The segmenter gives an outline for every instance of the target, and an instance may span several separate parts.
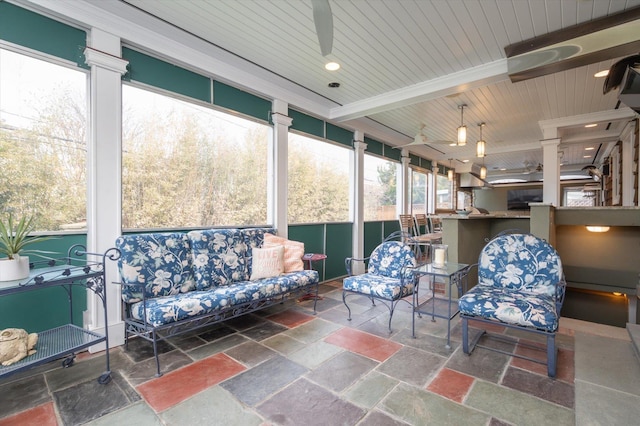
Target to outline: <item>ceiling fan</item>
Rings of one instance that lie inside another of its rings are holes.
[[[399,146],[396,148],[400,148],[408,146],[423,145],[443,144],[452,145],[456,145],[455,141],[439,140],[430,140],[425,133],[426,126],[422,125],[421,129],[416,135],[414,139],[411,143]]]
[[[535,172],[543,172],[543,165],[539,162],[536,167],[531,161],[525,160],[523,163],[523,169],[517,169],[509,170],[502,173],[505,174],[510,174],[527,175],[531,174]]]
[[[321,53],[324,57],[330,54],[332,50],[333,40],[333,18],[330,5],[328,0],[311,0],[313,13],[313,17],[319,42]]]

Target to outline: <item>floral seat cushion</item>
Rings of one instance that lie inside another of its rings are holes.
[[[365,274],[343,278],[343,289],[354,292],[390,300],[397,300],[413,293],[414,284],[412,280],[408,280],[403,283],[399,278],[391,278],[380,275],[365,273]]]
[[[318,281],[318,271],[306,270],[281,276],[255,281],[236,282],[230,285],[211,288],[206,291],[194,291],[184,294],[179,294],[172,296],[159,297],[146,300],[146,321],[153,326],[159,326],[225,309],[237,305],[266,298],[276,298],[296,289],[300,288]],[[143,301],[131,305],[131,314],[133,318],[143,321],[145,313]]]
[[[518,290],[513,290],[484,285],[480,284],[476,286],[459,299],[459,308],[461,313],[471,316],[475,316],[500,321],[506,323],[539,329],[551,332],[558,330],[559,318],[554,298],[544,295],[536,294]]]

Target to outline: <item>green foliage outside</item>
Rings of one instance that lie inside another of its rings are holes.
[[[63,229],[64,225],[86,221],[86,147],[85,142],[86,112],[69,92],[61,92],[58,97],[44,99],[41,107],[36,110],[37,118],[31,128],[19,128],[0,121],[0,216],[6,216],[10,212],[16,217],[33,217],[33,224],[36,231]]]

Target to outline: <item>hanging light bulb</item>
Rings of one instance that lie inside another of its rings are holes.
[[[462,146],[466,145],[467,132],[467,128],[464,124],[463,117],[464,112],[464,108],[468,105],[464,104],[463,104],[458,107],[461,111],[461,124],[457,129],[457,144],[458,146]]]
[[[484,167],[484,163],[480,170],[480,177],[481,179],[485,179],[487,174],[487,170],[485,166]]]
[[[451,160],[453,159],[449,159],[450,165],[449,169],[447,174],[448,178],[449,181],[453,181],[454,173],[454,172],[451,166]]]
[[[476,156],[480,158],[485,156],[486,154],[486,144],[482,137],[482,129],[485,125],[485,123],[484,122],[477,125],[480,127],[480,138],[477,142],[476,147]]]

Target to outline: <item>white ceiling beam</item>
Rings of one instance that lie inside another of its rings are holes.
[[[635,117],[636,113],[631,109],[627,107],[617,109],[597,112],[553,119],[539,121],[539,125],[542,131],[544,139],[551,139],[559,137],[558,132],[559,128],[580,126],[585,124],[629,120]]]
[[[507,59],[502,59],[490,63],[474,67],[444,76],[405,87],[392,91],[330,109],[330,118],[339,122],[374,114],[415,104],[467,91],[509,79],[507,72]]]
[[[618,139],[620,135],[618,132],[604,131],[595,131],[597,132],[592,132],[561,137],[561,146],[574,144],[581,143],[595,143],[593,144],[604,143],[614,141]]]

